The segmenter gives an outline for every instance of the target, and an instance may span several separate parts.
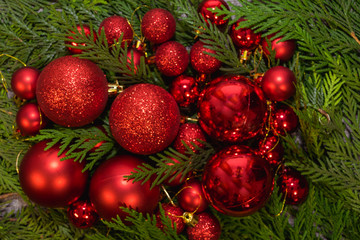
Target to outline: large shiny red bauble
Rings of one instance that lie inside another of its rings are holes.
[[[122,35],[122,41],[121,46],[125,45],[126,42],[129,47],[133,39],[133,30],[127,19],[121,16],[117,16],[115,15],[104,19],[101,23],[98,30],[99,36],[101,33],[103,28],[104,30],[105,36],[107,40],[108,46],[110,47],[118,41]]]
[[[172,225],[173,229],[175,226],[173,225],[176,225],[176,230],[177,234],[179,234],[185,230],[185,224],[183,219],[182,216],[184,212],[180,207],[172,205],[168,203],[163,203],[162,206],[163,209],[166,217],[170,218]],[[157,223],[157,227],[163,230],[165,226],[163,224],[161,220],[161,215],[159,211],[158,212],[156,215]]]
[[[254,49],[260,44],[261,38],[261,34],[259,33],[254,33],[253,29],[247,28],[238,28],[240,23],[247,20],[241,18],[231,26],[230,35],[231,38],[234,44],[239,48],[243,50],[249,50],[247,51]]]
[[[33,67],[22,67],[15,71],[12,76],[11,83],[12,90],[14,91],[15,95],[22,99],[25,99],[30,100],[35,98],[36,96],[36,86],[38,78],[40,74],[39,70]]]
[[[254,85],[246,78],[242,76],[222,76],[212,81],[206,89],[201,94],[198,104],[198,112],[200,125],[207,134],[220,141],[239,142],[246,140],[255,136],[260,131],[265,119],[266,107],[265,99],[260,88]]]
[[[294,95],[296,91],[296,78],[293,72],[289,68],[281,66],[276,66],[266,71],[262,79],[261,86],[265,94],[270,100],[277,101],[282,101],[286,100]]]
[[[203,212],[198,215],[198,223],[193,227],[187,227],[187,233],[189,240],[217,240],[220,238],[221,232],[221,228],[219,220],[212,214],[207,212]]]
[[[159,201],[160,193],[159,187],[156,186],[150,191],[151,181],[148,181],[143,184],[140,182],[133,182],[133,179],[128,180],[124,177],[132,174],[130,173],[135,171],[134,169],[141,165],[143,161],[135,156],[127,155],[122,155],[111,158],[100,165],[95,172],[91,179],[89,193],[89,197],[100,217],[101,217],[109,221],[118,215],[123,221],[127,215],[120,207],[126,207],[130,209],[133,209],[144,214],[153,212],[156,208]]]
[[[302,174],[298,171],[294,169],[289,167],[285,167],[283,171],[281,173],[278,180],[278,184],[283,195],[286,196],[286,204],[295,205],[297,205],[303,203],[306,199],[308,195],[309,191],[309,185],[305,177],[301,175]]]
[[[283,61],[287,61],[291,59],[295,52],[296,48],[296,41],[294,40],[288,40],[280,42],[283,37],[278,37],[271,41],[269,40],[275,35],[273,34],[270,35],[263,39],[262,43],[262,47],[265,54],[268,55],[270,54],[269,49],[268,42],[266,41],[270,41],[271,45],[271,49],[275,51],[275,58]]]
[[[281,135],[285,135],[285,133],[291,133],[295,131],[297,127],[299,122],[298,117],[294,111],[290,106],[283,104],[278,104],[272,115],[272,126],[274,130],[276,133]]]
[[[181,208],[188,212],[192,212],[196,211],[196,213],[198,213],[202,212],[207,209],[208,205],[208,203],[204,195],[200,181],[196,179],[192,179],[188,181],[181,187],[181,192],[179,193],[177,198],[179,204]]]
[[[259,142],[259,146],[258,153],[266,159],[275,170],[281,162],[283,157],[284,152],[284,148],[280,142],[280,138],[278,136],[271,134],[269,134],[269,135]]]
[[[196,147],[192,145],[195,144],[200,147],[201,147],[205,146],[200,142],[197,140],[199,139],[205,142],[206,138],[204,133],[198,124],[192,123],[185,123],[180,125],[179,131],[177,136],[174,141],[173,145],[175,149],[179,152],[183,154],[188,151],[186,147],[184,146],[183,141],[191,150],[196,152]]]
[[[176,78],[173,81],[170,88],[170,92],[173,97],[180,107],[184,107],[185,108],[189,107],[196,102],[199,96],[199,89],[198,85],[193,77],[184,75],[181,75]]]
[[[202,180],[202,184],[203,190],[207,199],[215,209],[222,213],[232,216],[246,216],[255,212],[263,206],[271,194],[273,187],[273,173],[269,163],[264,159],[256,155],[247,146],[233,145],[222,150],[213,156],[207,164],[205,168]]]
[[[84,51],[81,49],[75,48],[73,47],[78,47],[79,45],[86,46],[86,44],[84,43],[78,43],[71,40],[75,39],[71,36],[68,37],[69,40],[64,42],[66,43],[64,44],[72,45],[72,47],[67,47],[68,50],[73,54],[80,54]],[[76,28],[79,33],[82,34],[84,33],[86,37],[91,36],[91,29],[88,25],[84,24],[85,25],[77,25],[77,27]],[[93,39],[95,43],[97,39],[97,36],[94,30],[93,31]],[[73,31],[72,33],[74,33]]]
[[[181,44],[177,42],[173,41],[169,41],[164,43],[158,47],[156,51],[155,64],[159,71],[166,76],[170,77],[177,76],[183,73],[186,69],[188,65],[189,61],[189,55],[185,47]]]
[[[78,127],[86,125],[95,120],[105,109],[108,97],[108,84],[105,76],[102,70],[95,64],[91,61],[70,56],[65,56],[56,59],[46,66],[41,73],[37,82],[36,97],[41,110],[50,120],[60,125],[70,127]]]
[[[225,30],[226,27],[228,23],[229,19],[224,20],[224,16],[214,13],[210,10],[220,9],[224,6],[225,8],[229,10],[229,7],[227,3],[223,0],[203,0],[200,4],[198,8],[198,12],[203,16],[206,22],[210,21],[211,23],[215,25],[221,30]]]
[[[141,26],[141,30],[144,36],[148,40],[153,43],[158,44],[165,42],[169,40],[174,36],[176,28],[176,23],[175,19],[171,13],[164,9],[156,8],[148,11],[144,16],[142,20]]]
[[[220,61],[214,57],[207,54],[208,53],[216,54],[216,51],[210,49],[205,47],[206,45],[201,41],[197,41],[192,47],[190,53],[190,59],[192,67],[198,72],[200,73],[207,74],[211,74],[215,72],[219,69],[221,65],[221,61]]]
[[[116,141],[125,149],[133,153],[146,155],[156,153],[163,150],[172,143],[176,136],[180,125],[180,112],[176,102],[169,92],[158,86],[150,84],[137,84],[131,86],[118,95],[111,107],[109,117],[110,130]]]
[[[72,159],[68,159],[60,162],[60,159],[65,157],[65,152],[64,152],[58,156],[60,149],[60,144],[55,145],[46,151],[45,150],[48,141],[41,141],[31,147],[25,155],[19,167],[19,176],[21,187],[30,200],[44,207],[64,207],[70,204],[76,200],[82,195],[86,188],[89,175],[87,171],[83,172],[82,171],[85,166],[85,160],[82,163],[76,162]]]
[[[91,227],[96,223],[99,217],[94,207],[90,201],[88,201],[78,200],[70,205],[68,208],[67,213],[68,218],[71,223],[78,228],[83,229]]]
[[[21,107],[17,113],[16,118],[17,127],[18,127],[22,135],[27,136],[35,135],[39,133],[40,129],[43,129],[46,125],[47,120],[44,117],[40,109],[36,103],[27,103]]]

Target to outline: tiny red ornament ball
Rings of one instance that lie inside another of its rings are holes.
[[[96,223],[99,217],[94,207],[90,201],[87,201],[79,200],[69,205],[71,206],[68,207],[67,214],[68,218],[71,223],[78,228],[83,229],[91,227]]]
[[[204,74],[211,74],[215,72],[219,69],[221,65],[221,61],[220,61],[214,57],[207,54],[208,53],[216,54],[216,51],[210,49],[206,47],[206,46],[203,42],[199,41],[197,41],[192,47],[190,53],[190,58],[192,67],[198,72]]]
[[[145,14],[142,20],[141,27],[142,32],[145,38],[151,42],[157,44],[163,43],[169,40],[174,36],[176,28],[176,23],[175,19],[172,14],[168,11],[164,9],[158,8],[154,8],[156,9],[152,9]]]
[[[38,78],[40,74],[39,70],[33,67],[22,67],[15,71],[12,76],[11,83],[12,90],[14,91],[15,95],[22,99],[30,100],[35,98],[36,96],[36,86]]]
[[[39,107],[36,103],[27,103],[21,107],[17,113],[16,118],[17,127],[18,127],[20,131],[23,136],[30,136],[38,134],[41,128],[42,130],[46,125],[47,120],[46,119],[41,112],[40,108]]]
[[[208,206],[208,203],[204,195],[200,181],[196,179],[192,179],[188,181],[182,186],[177,198],[179,204],[181,208],[188,212],[192,212],[196,211],[197,214],[206,210]]]
[[[297,127],[299,122],[298,117],[294,111],[290,106],[283,104],[278,104],[272,115],[272,125],[276,133],[281,135],[285,135],[285,133],[291,133],[296,130]]]
[[[269,40],[276,34],[272,34],[263,39],[262,43],[262,47],[264,51],[265,54],[268,55],[270,54],[269,49],[268,42],[266,41],[270,41],[271,47],[271,49],[275,51],[275,58],[283,61],[287,61],[291,59],[295,52],[296,48],[296,41],[294,40],[288,40],[280,42],[283,37],[278,37],[271,41]]]
[[[297,205],[303,203],[306,199],[308,195],[309,191],[309,185],[305,177],[301,175],[302,174],[298,171],[294,169],[286,166],[280,175],[278,180],[278,184],[283,195],[286,196],[286,204],[293,205]]]
[[[176,224],[176,230],[177,234],[178,234],[182,233],[185,229],[185,224],[183,219],[182,216],[184,212],[180,207],[172,205],[168,203],[163,203],[162,206],[163,209],[166,217],[170,218],[170,219],[172,223],[172,226],[174,229]],[[156,215],[157,223],[157,227],[163,230],[165,226],[163,224],[161,220],[161,215],[159,211],[158,212]]]
[[[178,186],[182,184],[186,181],[187,177],[187,176],[182,177],[182,172],[178,173],[175,177],[173,176],[177,173],[175,172],[167,178],[164,182],[165,185],[172,187],[174,187]],[[172,166],[172,165],[180,163],[179,162],[177,159],[170,157],[173,161],[174,162],[167,162],[166,165]],[[163,173],[166,174],[167,172]],[[190,175],[189,173],[188,175]]]
[[[200,147],[200,148],[204,146],[202,143],[197,140],[198,139],[199,139],[205,142],[206,140],[204,133],[198,124],[192,123],[185,123],[180,125],[179,131],[177,136],[174,141],[173,145],[175,149],[179,152],[183,154],[188,151],[186,147],[184,145],[182,141],[184,141],[186,145],[190,147],[192,151],[196,152],[196,147],[192,145],[195,144]]]
[[[254,49],[260,44],[261,38],[261,34],[259,33],[254,33],[253,29],[242,27],[244,28],[238,28],[240,23],[247,20],[241,18],[231,26],[230,35],[231,38],[234,44],[239,48],[243,50],[247,50],[249,51]]]
[[[131,70],[133,69],[135,74],[137,70],[137,69],[140,64],[141,61],[141,57],[145,57],[145,55],[144,51],[139,50],[135,48],[129,48],[127,53],[127,57],[128,69]]]
[[[169,41],[160,45],[156,51],[155,63],[159,71],[166,76],[170,77],[177,76],[183,73],[186,69],[188,65],[189,61],[189,55],[185,47],[181,44],[177,42],[173,41]]]
[[[262,79],[261,86],[265,94],[270,100],[277,101],[282,101],[286,100],[294,95],[296,91],[295,84],[296,86],[296,78],[293,72],[289,68],[281,66],[276,66],[266,71]]]
[[[266,160],[254,154],[251,149],[246,146],[237,145],[233,145],[222,150],[213,156],[207,164],[205,168],[202,180],[202,184],[203,190],[207,199],[215,209],[224,214],[237,217],[251,215],[263,206],[271,194],[273,187],[273,173],[270,165]]]
[[[108,45],[110,47],[118,41],[122,35],[122,41],[121,46],[123,47],[126,42],[129,47],[133,39],[133,30],[127,19],[123,17],[114,15],[104,19],[101,23],[98,30],[99,36],[101,33],[103,28],[104,30]]]
[[[269,134],[269,135],[259,142],[259,146],[258,153],[262,156],[269,162],[273,169],[275,169],[278,167],[282,160],[284,152],[284,148],[280,142],[280,138],[278,136],[271,134]]]
[[[214,13],[210,10],[220,9],[224,6],[225,8],[229,10],[229,7],[227,3],[223,0],[205,0],[200,3],[200,4],[198,8],[198,12],[203,16],[206,22],[210,21],[211,23],[215,25],[221,30],[225,30],[229,21],[229,19],[224,20],[225,16]]]
[[[65,152],[58,156],[60,149],[60,144],[56,144],[45,152],[45,149],[49,140],[39,142],[30,148],[24,157],[20,165],[19,174],[20,183],[23,190],[29,199],[42,206],[55,208],[67,206],[78,199],[83,193],[85,191],[88,179],[88,171],[82,172],[82,171],[85,166],[85,161],[80,162],[74,162],[74,159],[69,159],[62,161],[60,159],[65,157]]]
[[[75,48],[73,47],[78,47],[79,45],[86,46],[86,44],[84,43],[78,43],[71,40],[75,39],[71,36],[68,37],[69,40],[64,42],[66,43],[64,44],[72,45],[72,47],[65,47],[73,54],[80,54],[84,51],[81,49]],[[85,25],[77,25],[77,31],[82,34],[85,34],[86,37],[91,36],[91,29],[88,25],[84,24]],[[97,37],[95,32],[93,29],[93,39],[95,43],[97,39]],[[72,33],[74,33],[73,31]]]
[[[189,107],[196,102],[199,96],[199,89],[198,85],[193,77],[184,75],[180,75],[173,81],[171,85],[170,92],[180,107],[188,108]]]
[[[122,207],[126,207],[130,209],[133,209],[144,214],[153,212],[156,208],[159,201],[160,193],[159,187],[156,186],[150,190],[151,181],[148,181],[143,184],[140,182],[133,182],[133,179],[128,180],[124,177],[130,175],[132,171],[143,163],[142,159],[129,155],[122,155],[111,158],[100,165],[95,172],[91,179],[89,193],[90,199],[99,215],[101,217],[109,221],[117,215],[123,220],[126,218],[127,214],[119,208]]]
[[[116,98],[111,107],[109,118],[110,130],[116,141],[125,149],[133,153],[146,155],[156,153],[163,150],[172,143],[176,136],[180,125],[180,112],[176,102],[169,92],[158,86],[150,84],[136,84],[126,89],[120,94]]]
[[[193,227],[187,227],[187,233],[189,240],[216,240],[220,238],[221,232],[221,228],[219,220],[212,214],[207,212],[204,212],[197,215],[199,219],[197,224]]]
[[[95,64],[91,61],[70,56],[66,56],[56,59],[46,66],[41,73],[37,82],[36,96],[40,108],[49,119],[59,125],[70,127],[80,127],[88,124],[95,120],[105,109],[108,97],[108,84],[105,76],[102,70]]]

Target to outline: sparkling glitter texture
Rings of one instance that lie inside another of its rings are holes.
[[[182,217],[181,219],[181,215],[182,216],[184,212],[180,207],[171,205],[172,204],[167,203],[163,203],[162,206],[166,216],[171,219],[173,229],[175,224],[176,224],[176,230],[177,234],[179,234],[185,230],[185,224]],[[165,226],[163,224],[161,220],[161,215],[159,211],[158,211],[156,215],[157,224],[155,225],[159,228],[163,230]]]
[[[242,28],[236,29],[239,27],[239,23],[240,23],[246,20],[244,19],[239,19],[238,21],[234,23],[231,27],[230,35],[234,44],[238,47],[243,50],[252,50],[256,48],[259,44],[261,40],[261,34],[259,33],[253,33],[255,32],[251,29],[247,28]]]
[[[92,227],[97,221],[99,217],[94,207],[90,201],[86,201],[78,200],[70,205],[68,208],[67,213],[68,218],[71,223],[78,228],[84,229],[87,228]]]
[[[98,117],[103,111],[106,105],[108,97],[108,92],[107,81],[103,72],[97,65],[90,61],[69,56],[64,56],[53,61],[44,68],[39,77],[37,84],[36,94],[38,103],[41,109],[48,118],[57,124],[69,127],[79,127],[90,123]]]
[[[197,41],[192,47],[190,53],[190,58],[192,67],[198,72],[200,73],[209,74],[213,73],[219,69],[221,65],[221,61],[220,61],[214,57],[207,54],[208,53],[216,54],[216,51],[206,48],[204,43],[200,41]]]
[[[174,36],[176,28],[176,23],[175,19],[172,14],[168,11],[164,9],[157,8],[149,11],[145,14],[142,20],[141,27],[142,32],[145,38],[151,42],[157,44],[159,44],[169,40]]]
[[[133,32],[132,28],[126,18],[119,16],[112,16],[103,20],[100,25],[98,32],[100,36],[103,27],[104,29],[105,34],[109,47],[115,43],[115,41],[118,41],[121,36],[122,35],[123,35],[122,42],[122,46],[124,46],[126,41],[128,46],[130,45],[133,39]]]
[[[91,34],[91,30],[89,26],[84,24],[83,27],[83,31],[80,25],[77,25],[77,31],[82,34],[84,29],[84,32],[85,36],[90,36]],[[85,46],[87,45],[84,43],[77,43],[70,40],[73,40],[73,37],[70,36],[68,37],[69,41],[65,41],[65,44],[68,44],[76,47],[80,45]],[[71,47],[67,47],[68,50],[73,54],[80,54],[84,51],[83,50]],[[97,39],[97,37],[95,31],[93,31],[94,41],[95,43]],[[74,33],[73,31],[72,33]]]
[[[156,52],[156,56],[155,61],[157,67],[160,72],[166,76],[176,76],[182,74],[186,69],[188,65],[189,61],[189,55],[185,47],[181,44],[177,42],[173,41],[169,41],[160,45]]]
[[[192,123],[184,123],[186,124],[181,124],[180,127],[178,134],[174,141],[173,145],[176,150],[181,153],[186,153],[187,149],[182,142],[183,140],[194,152],[196,148],[192,145],[195,144],[200,147],[203,147],[203,144],[198,141],[197,139],[199,139],[206,142],[206,138],[204,133],[198,124]]]
[[[221,228],[220,224],[218,220],[213,214],[205,212],[202,213],[198,215],[199,219],[199,222],[193,227],[187,227],[187,232],[189,240],[216,240],[220,238],[221,232]]]
[[[160,151],[170,145],[177,135],[180,123],[180,114],[178,106],[171,94],[162,88],[151,84],[136,84],[126,89],[116,98],[111,107],[109,120],[111,133],[119,144],[125,149],[136,154],[152,154]]]

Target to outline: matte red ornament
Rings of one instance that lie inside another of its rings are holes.
[[[277,101],[283,101],[288,99],[294,95],[296,91],[295,84],[296,86],[296,78],[293,72],[289,68],[281,66],[276,66],[266,71],[262,79],[261,86],[265,94],[270,100]]]
[[[188,181],[182,186],[177,198],[179,204],[181,208],[188,212],[194,212],[198,213],[202,212],[206,210],[208,206],[208,203],[204,195],[200,181],[196,179],[192,179]]]
[[[186,229],[189,240],[216,240],[220,238],[221,232],[221,228],[219,220],[212,214],[207,212],[204,212],[197,215],[199,219],[197,224],[193,227],[187,227],[187,229]]]
[[[215,209],[224,214],[237,217],[251,215],[263,206],[271,194],[273,187],[273,173],[270,164],[264,159],[256,155],[251,149],[246,146],[238,145],[233,145],[222,150],[213,156],[207,164],[205,168],[202,180],[202,184],[203,190],[207,199]]]
[[[196,148],[192,145],[195,144],[201,148],[205,145],[203,144],[196,139],[199,139],[205,142],[206,140],[204,133],[198,124],[192,123],[185,123],[180,125],[179,131],[177,136],[174,141],[173,145],[175,149],[179,152],[183,154],[187,151],[188,151],[186,147],[184,145],[182,141],[183,141],[190,147],[192,151],[196,152]]]
[[[80,54],[84,51],[82,49],[74,48],[74,47],[78,47],[79,45],[86,46],[86,44],[84,43],[78,43],[71,40],[75,39],[71,36],[68,37],[69,41],[65,41],[65,44],[72,45],[73,47],[65,47],[73,54]],[[83,24],[81,28],[81,25],[77,25],[77,31],[82,34],[84,33],[86,37],[92,36],[91,35],[91,29],[88,25],[84,24]],[[95,43],[97,39],[97,37],[96,33],[93,29],[93,39]],[[73,31],[72,33],[74,33]]]
[[[221,61],[220,61],[214,57],[207,54],[208,53],[216,54],[216,51],[210,49],[206,47],[206,46],[203,42],[199,41],[197,41],[192,47],[190,53],[190,58],[192,67],[198,72],[204,74],[211,74],[215,72],[219,69],[221,65]]]
[[[124,177],[130,175],[132,171],[143,163],[141,159],[131,155],[119,155],[121,156],[116,156],[106,161],[99,166],[92,177],[90,184],[89,197],[100,217],[101,217],[109,221],[118,215],[123,220],[126,218],[127,214],[119,208],[122,207],[126,207],[130,209],[133,209],[144,214],[153,212],[156,208],[159,201],[160,193],[159,187],[156,186],[150,191],[151,181],[148,181],[143,184],[140,182],[133,182],[133,179],[128,180]]]
[[[91,61],[70,56],[65,56],[54,60],[44,68],[39,77],[37,84],[36,94],[38,103],[44,114],[52,121],[60,125],[70,127],[78,127],[86,125],[95,120],[105,109],[108,97],[108,84],[105,76],[102,70],[95,64]]]
[[[180,112],[176,102],[169,92],[158,86],[150,84],[136,84],[126,89],[120,94],[117,97],[111,106],[109,118],[110,130],[116,141],[125,149],[133,153],[146,155],[156,153],[163,150],[172,143],[176,136],[180,125]]]
[[[25,155],[19,167],[19,176],[21,187],[30,200],[42,206],[55,208],[60,207],[65,207],[78,199],[82,195],[86,188],[88,177],[88,171],[82,172],[82,171],[85,166],[85,161],[82,161],[82,163],[76,162],[72,159],[68,159],[60,162],[60,159],[65,157],[66,151],[58,156],[60,149],[60,144],[56,144],[46,151],[44,150],[49,141],[45,140],[38,143],[31,147]]]
[[[185,47],[181,44],[177,42],[173,41],[169,41],[164,43],[157,48],[156,52],[155,63],[159,71],[166,76],[170,77],[177,76],[183,73],[186,69],[189,63],[189,55]]]
[[[283,195],[286,196],[286,204],[293,205],[297,205],[303,203],[306,199],[308,195],[309,191],[309,185],[305,177],[301,175],[302,174],[298,171],[294,169],[286,166],[280,175],[278,180],[278,184]]]
[[[110,47],[118,41],[122,35],[122,41],[121,45],[123,48],[127,42],[127,46],[131,46],[130,45],[133,39],[133,30],[127,19],[123,17],[114,15],[104,19],[101,23],[98,32],[100,36],[102,29],[104,29],[104,30],[108,45]]]
[[[14,91],[15,95],[22,99],[30,100],[35,98],[36,96],[36,86],[38,78],[40,74],[39,70],[33,67],[22,67],[15,71],[12,76],[11,83],[12,90]]]
[[[174,228],[176,224],[176,230],[177,234],[178,234],[182,233],[185,229],[185,224],[183,219],[182,216],[184,212],[180,207],[172,205],[168,203],[163,203],[162,206],[163,209],[166,217],[170,218],[170,219],[172,223],[172,227]],[[158,211],[156,215],[157,223],[157,227],[163,230],[165,226],[163,224],[161,220],[161,215],[159,211]]]
[[[144,16],[142,20],[141,27],[142,32],[145,38],[151,42],[157,44],[163,43],[169,40],[174,36],[176,28],[176,23],[175,19],[172,14],[168,11],[164,9],[159,8],[155,8],[148,11]]]
[[[272,115],[272,126],[277,134],[284,135],[286,134],[284,133],[291,133],[296,130],[297,127],[299,122],[298,118],[296,114],[293,109],[289,106],[284,104],[278,104]]]
[[[276,34],[272,34],[264,38],[262,42],[262,46],[263,50],[266,55],[270,55],[268,43],[267,41],[270,41],[271,45],[271,49],[275,51],[275,58],[283,61],[287,61],[291,59],[293,56],[295,52],[296,48],[296,41],[294,40],[288,40],[280,42],[283,37],[279,37],[274,39],[271,41],[269,40]]]
[[[87,201],[79,200],[69,205],[71,206],[68,207],[67,214],[68,218],[71,223],[78,228],[83,229],[92,227],[98,220],[99,217],[94,207],[90,201]]]
[[[238,47],[243,50],[247,50],[249,51],[254,49],[260,44],[261,38],[261,34],[259,33],[254,33],[253,29],[242,27],[244,28],[238,28],[240,23],[247,20],[241,18],[231,26],[230,35],[231,38],[234,44]]]
[[[223,6],[227,9],[229,10],[229,7],[227,3],[223,0],[205,0],[200,3],[200,4],[198,8],[198,12],[203,16],[206,22],[210,21],[210,22],[218,27],[222,31],[226,29],[229,19],[224,20],[225,16],[216,14],[211,11],[212,10],[218,9],[222,9]]]
[[[17,113],[16,118],[17,127],[19,128],[22,135],[25,136],[30,136],[38,134],[41,128],[42,130],[46,125],[47,120],[43,116],[40,109],[36,103],[27,103],[21,107]]]
[[[175,171],[174,173],[167,178],[164,182],[164,184],[171,187],[175,187],[180,185],[184,183],[188,176],[182,177],[182,172],[178,173],[174,179],[173,178],[176,173]],[[170,157],[173,161],[174,162],[168,162],[165,164],[171,166],[175,164],[177,164],[180,162],[177,159]],[[167,173],[166,171],[165,174]]]
[[[198,85],[193,77],[185,75],[181,75],[174,79],[174,80],[171,85],[170,90],[170,92],[173,97],[180,107],[184,107],[185,108],[189,107],[196,102],[199,96],[199,89]]]
[[[211,82],[205,90],[201,93],[198,104],[198,112],[200,125],[205,132],[212,137],[220,141],[239,142],[246,140],[255,136],[261,129],[265,120],[266,106],[265,99],[261,89],[250,82],[250,80],[242,76],[223,76],[215,79]]]
[[[278,167],[282,160],[284,152],[284,149],[280,141],[279,137],[272,134],[269,134],[269,135],[259,142],[259,146],[258,153],[266,159],[270,164],[273,169],[275,169]]]

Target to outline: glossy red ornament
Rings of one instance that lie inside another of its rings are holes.
[[[20,131],[23,136],[28,136],[35,135],[42,129],[46,126],[46,122],[47,122],[42,113],[40,109],[36,103],[27,103],[21,107],[17,113],[16,118],[16,124]]]
[[[174,173],[167,178],[163,183],[168,186],[173,187],[174,187],[178,186],[182,184],[186,181],[187,177],[188,176],[186,176],[182,178],[182,172],[177,174],[175,178],[173,180],[173,178],[176,173],[175,171]],[[172,166],[172,165],[180,163],[179,162],[177,159],[170,157],[173,161],[174,162],[167,162],[166,165]],[[165,173],[166,175],[166,172]]]
[[[102,70],[95,64],[91,61],[70,56],[65,56],[56,59],[46,66],[41,73],[37,82],[36,96],[40,108],[49,119],[59,125],[70,127],[78,127],[86,125],[95,120],[105,109],[108,97],[108,84],[105,76]]]
[[[200,213],[206,210],[208,206],[208,203],[204,195],[200,181],[196,179],[192,179],[188,181],[183,185],[182,186],[180,192],[177,197],[178,201],[179,204],[181,208],[188,212],[192,212],[196,211],[196,213]]]
[[[186,232],[187,230],[188,239],[191,240],[216,240],[220,238],[221,232],[221,228],[219,220],[212,214],[207,212],[204,212],[197,215],[199,219],[197,224],[193,227],[187,227]]]
[[[139,50],[135,48],[129,48],[127,54],[127,58],[128,68],[129,70],[134,69],[134,73],[136,73],[137,69],[140,64],[141,60],[141,57],[145,57],[145,55],[144,51]]]
[[[168,11],[164,9],[159,8],[155,8],[148,11],[144,16],[142,20],[141,26],[141,30],[145,38],[151,42],[157,44],[163,43],[169,40],[174,36],[176,28],[176,23],[175,19],[172,14]]]
[[[38,143],[31,147],[22,159],[19,169],[19,176],[21,187],[30,200],[42,206],[55,208],[60,207],[65,207],[78,199],[82,195],[86,188],[88,179],[88,171],[82,172],[82,171],[85,166],[85,161],[82,161],[82,163],[76,162],[72,159],[68,159],[60,162],[60,159],[65,157],[65,152],[64,152],[58,156],[60,149],[60,144],[56,144],[46,151],[44,150],[49,141],[45,140]]]
[[[102,29],[104,29],[105,36],[109,47],[118,42],[122,35],[122,39],[121,46],[124,47],[124,45],[130,46],[131,43],[133,39],[133,30],[127,19],[121,16],[118,16],[114,15],[116,16],[111,16],[104,19],[101,23],[99,27],[98,33],[101,34]]]
[[[12,89],[16,96],[17,96],[22,99],[25,99],[30,100],[35,98],[36,96],[36,86],[38,78],[40,74],[39,70],[33,67],[21,67],[13,73],[11,81],[11,85]]]
[[[297,127],[299,122],[298,118],[296,114],[293,109],[289,106],[284,104],[278,104],[272,115],[272,126],[277,134],[284,135],[286,134],[284,133],[291,133],[296,130]]]
[[[278,184],[283,195],[286,196],[286,204],[293,205],[297,205],[303,203],[306,199],[308,195],[309,191],[309,185],[305,177],[301,175],[302,174],[298,171],[294,169],[286,166],[280,175],[278,180]]]
[[[182,233],[185,229],[185,224],[183,219],[182,216],[184,212],[180,207],[172,205],[168,203],[163,203],[162,206],[163,209],[166,217],[170,218],[172,225],[173,229],[175,226],[173,225],[176,225],[176,230],[177,234],[178,234]],[[156,215],[157,223],[157,227],[163,230],[165,226],[164,225],[161,220],[161,215],[159,211],[158,211]]]
[[[206,22],[210,21],[213,24],[217,26],[220,30],[224,30],[227,26],[229,19],[224,20],[225,16],[216,14],[210,11],[209,9],[214,10],[217,8],[221,10],[223,6],[227,9],[229,10],[229,7],[227,3],[223,0],[205,0],[200,3],[200,4],[198,8],[198,12],[203,16]]]
[[[173,81],[170,88],[170,92],[173,97],[180,107],[184,107],[185,108],[189,107],[196,102],[199,96],[199,89],[198,85],[193,77],[185,75],[181,75],[176,78]]]
[[[270,164],[273,169],[276,169],[281,162],[283,157],[284,152],[284,148],[280,142],[280,138],[279,137],[272,134],[269,134],[269,135],[265,137],[259,142],[259,146],[258,153],[266,159]]]
[[[215,72],[219,69],[221,65],[221,61],[220,61],[214,57],[207,54],[208,53],[216,54],[216,51],[210,49],[206,47],[206,46],[203,42],[199,41],[197,41],[192,47],[190,53],[190,59],[192,67],[198,72],[204,74],[211,74]]]
[[[78,47],[79,45],[86,46],[86,44],[84,43],[78,43],[71,40],[75,39],[71,36],[68,37],[69,41],[65,41],[65,44],[72,45],[72,47],[65,47],[73,54],[80,54],[84,51],[81,49],[75,48],[73,47]],[[79,33],[83,34],[87,37],[91,36],[91,29],[88,25],[84,24],[83,24],[81,28],[81,25],[77,25],[77,27],[76,28]],[[97,36],[94,30],[93,31],[93,39],[95,43],[97,39]],[[75,32],[70,32],[73,33]]]
[[[143,184],[140,182],[133,182],[133,179],[128,180],[124,177],[132,174],[130,173],[144,162],[141,159],[131,155],[120,155],[107,160],[98,167],[91,179],[89,194],[90,199],[99,215],[101,217],[109,221],[117,215],[123,220],[126,218],[127,214],[119,208],[122,207],[126,207],[135,210],[144,214],[153,212],[156,208],[159,201],[160,193],[159,187],[156,186],[150,191],[151,181],[148,181]]]
[[[79,200],[69,205],[71,206],[68,207],[67,214],[68,218],[71,223],[78,228],[83,229],[91,227],[96,223],[99,217],[94,207],[90,201],[87,201]]]
[[[265,54],[268,55],[270,54],[269,49],[268,42],[266,41],[270,41],[270,42],[271,49],[275,51],[275,58],[283,61],[287,61],[291,59],[293,56],[295,52],[296,48],[296,41],[294,40],[288,40],[280,42],[283,37],[279,37],[274,39],[271,41],[269,40],[274,37],[275,34],[272,34],[263,39],[262,43],[262,47]]]
[[[183,154],[188,151],[186,147],[184,145],[182,141],[184,141],[191,149],[191,150],[196,152],[195,147],[192,145],[195,144],[200,147],[200,148],[205,146],[196,139],[199,139],[203,141],[206,141],[206,137],[205,137],[204,133],[198,124],[192,123],[185,123],[180,125],[179,131],[177,136],[174,141],[173,145],[175,149],[179,152]]]
[[[198,104],[198,112],[200,125],[205,132],[212,137],[220,141],[239,142],[246,140],[255,136],[261,129],[265,120],[266,106],[265,99],[260,88],[251,83],[250,80],[242,76],[223,76],[217,78],[211,82],[205,90],[201,94]]]
[[[240,23],[247,20],[241,18],[231,26],[230,35],[231,38],[233,42],[236,46],[242,50],[247,50],[249,51],[254,49],[260,44],[261,40],[261,34],[259,33],[254,33],[253,29],[242,27],[244,28],[238,28]]]
[[[185,47],[181,44],[177,42],[173,41],[169,41],[164,43],[157,48],[156,53],[155,62],[156,66],[160,72],[166,76],[170,77],[177,76],[183,73],[186,69],[188,65],[189,61],[189,55]]]
[[[282,101],[286,100],[294,95],[296,91],[295,84],[296,86],[296,78],[293,72],[289,68],[281,66],[276,66],[266,71],[262,79],[261,86],[265,94],[270,100],[277,101]]]
[[[233,145],[222,150],[213,156],[207,164],[205,168],[202,180],[202,184],[203,190],[207,199],[215,209],[224,214],[237,217],[251,215],[263,206],[271,194],[273,187],[273,173],[270,164],[264,159],[256,155],[251,149],[246,146],[238,145]]]
[[[146,155],[156,153],[163,150],[172,143],[176,136],[180,125],[180,112],[176,102],[169,92],[158,86],[150,84],[137,84],[131,86],[118,95],[111,107],[109,118],[110,130],[116,141],[125,149],[133,153]]]

